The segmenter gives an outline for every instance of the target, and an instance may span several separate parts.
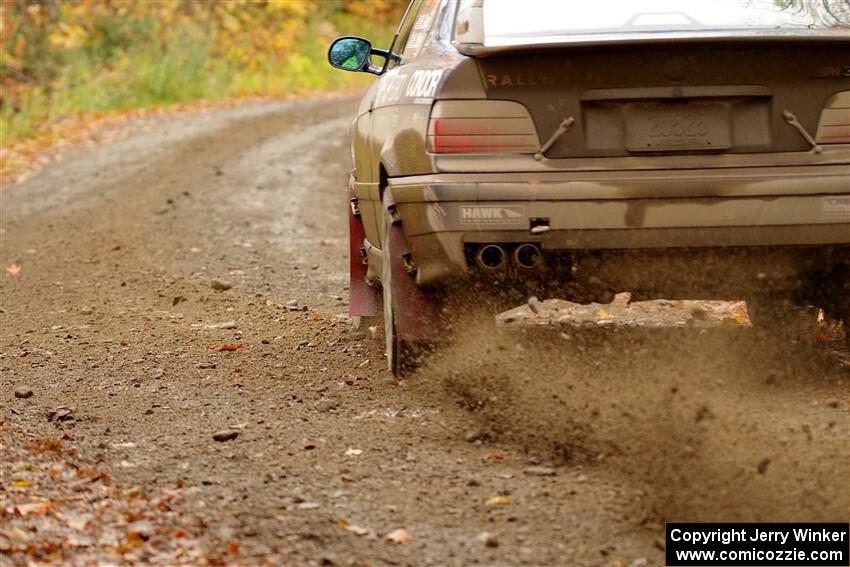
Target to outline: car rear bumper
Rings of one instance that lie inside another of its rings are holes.
[[[525,173],[442,174],[391,179],[389,189],[401,217],[421,286],[467,273],[467,245],[478,243],[534,243],[544,250],[643,249],[695,247],[775,247],[850,244],[850,164],[812,166],[733,168],[674,170]],[[532,226],[548,225],[546,232],[533,233]]]

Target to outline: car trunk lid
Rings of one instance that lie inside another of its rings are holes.
[[[759,42],[603,45],[548,47],[544,49],[505,49],[476,59],[488,99],[511,100],[524,104],[532,116],[541,144],[557,136],[546,152],[546,158],[667,155],[678,154],[805,152],[814,146],[802,131],[816,135],[825,103],[838,92],[850,90],[850,63],[847,59],[847,42],[802,42]],[[575,121],[567,133],[557,134],[559,125],[571,116]],[[790,125],[789,113],[800,127]]]

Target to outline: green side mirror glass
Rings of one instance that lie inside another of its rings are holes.
[[[364,39],[355,37],[342,37],[335,40],[331,45],[328,52],[328,60],[333,67],[350,71],[361,71],[368,67],[371,50],[371,46],[370,42]]]

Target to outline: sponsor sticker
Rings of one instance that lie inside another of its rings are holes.
[[[526,222],[525,207],[520,205],[491,206],[489,205],[462,205],[459,209],[459,216],[460,224],[491,225],[521,225]]]
[[[826,220],[840,222],[850,222],[850,197],[822,197],[822,217]]]
[[[433,98],[440,80],[443,74],[443,70],[418,70],[413,73],[407,85],[405,96],[415,98]]]

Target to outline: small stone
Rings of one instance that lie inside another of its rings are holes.
[[[218,442],[224,442],[232,440],[237,438],[239,432],[234,430],[223,430],[213,434],[213,439]]]
[[[473,443],[478,441],[482,441],[485,437],[484,433],[477,429],[473,429],[467,431],[464,435],[464,439],[466,442]]]
[[[541,303],[539,299],[535,296],[531,296],[528,300],[527,304],[530,310],[535,314],[540,313],[541,307]]]
[[[325,413],[331,410],[336,408],[339,404],[337,400],[331,399],[323,399],[318,401],[315,405],[316,410],[322,413]]]
[[[212,369],[216,368],[216,364],[211,362],[205,362],[197,364],[197,368],[202,369]]]
[[[31,388],[22,386],[17,388],[14,393],[15,398],[24,399],[32,397],[35,394]]]
[[[232,284],[229,282],[221,280],[214,279],[210,281],[210,286],[213,290],[220,291],[225,291],[232,288]]]
[[[539,466],[529,466],[522,470],[526,474],[536,476],[556,476],[556,471],[553,467]]]
[[[286,305],[290,307],[298,307],[299,302],[298,301],[298,300],[293,299],[288,301],[287,301]]]
[[[475,478],[471,478],[466,482],[467,486],[474,487],[480,486],[481,484],[479,480]]]
[[[85,315],[89,315],[93,314],[94,310],[92,307],[83,307],[79,310],[81,314]]]
[[[235,531],[230,527],[226,526],[222,526],[215,530],[219,538],[225,541],[229,541],[233,539],[235,535]],[[213,484],[211,481],[209,484]]]
[[[477,536],[477,540],[482,543],[487,547],[493,548],[498,547],[499,543],[494,535],[486,531],[481,533]]]
[[[211,324],[206,326],[207,329],[234,329],[238,327],[235,321],[226,321],[218,323]]]
[[[58,421],[72,421],[75,419],[73,415],[73,409],[66,406],[60,406],[48,413],[48,420],[51,421],[55,420]]]

